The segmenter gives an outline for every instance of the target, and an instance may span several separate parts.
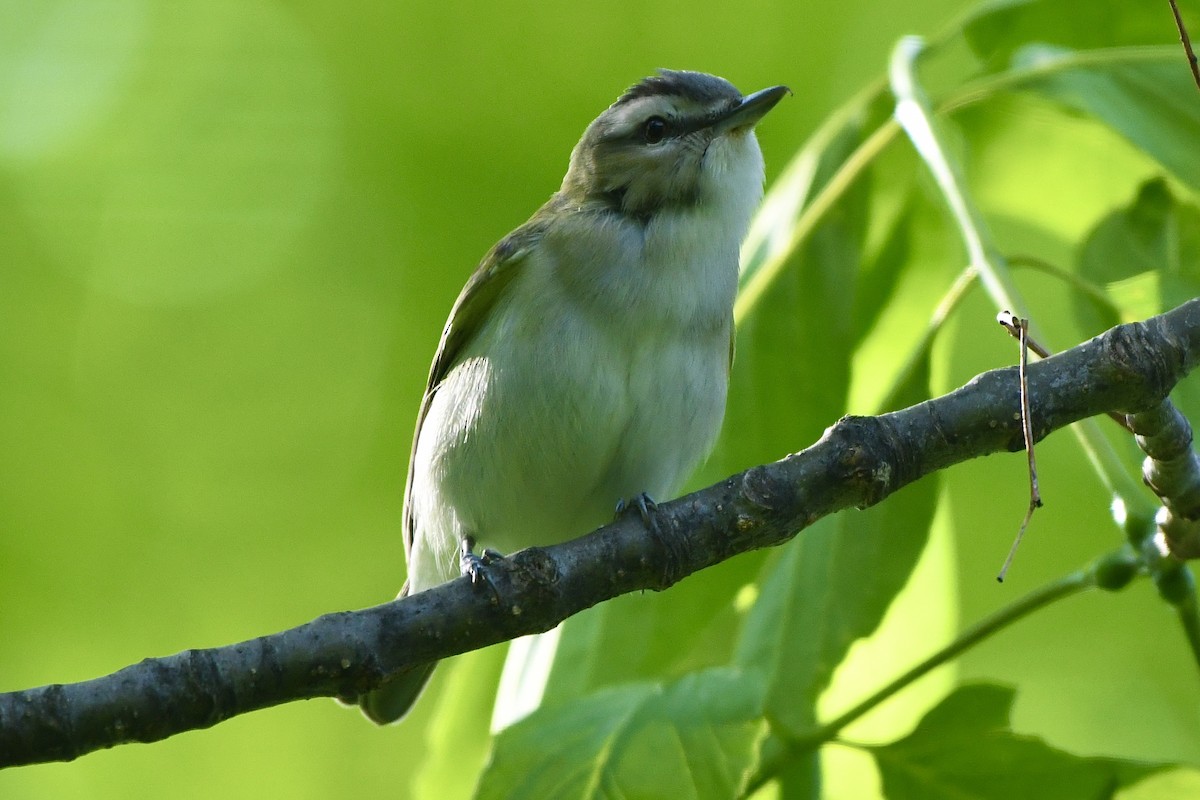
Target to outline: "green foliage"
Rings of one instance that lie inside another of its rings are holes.
[[[886,796],[891,800],[930,800],[962,798],[1005,800],[1016,796],[1033,800],[1080,800],[1113,796],[1116,789],[1135,783],[1163,767],[1105,758],[1083,758],[1058,750],[1038,738],[1014,734],[1009,719],[1014,698],[1013,690],[983,683],[960,687],[927,714],[911,734],[891,744],[871,749],[880,769]]]
[[[1030,72],[1029,87],[1067,106],[1093,115],[1162,163],[1175,176],[1195,188],[1200,186],[1200,167],[1189,144],[1200,135],[1200,109],[1195,104],[1179,101],[1196,89],[1191,76],[1176,63],[1162,58],[1155,50],[1133,51],[1127,57],[1090,63],[1079,53],[1036,44],[1020,49],[1014,58],[1014,70]]]
[[[725,433],[694,486],[805,447],[840,415],[902,408],[1018,357],[993,321],[998,296],[1011,289],[1042,340],[1057,349],[1200,294],[1200,106],[1166,5],[1020,0],[963,8],[944,0],[908,4],[904,20],[868,0],[801,9],[705,8],[702,13],[667,4],[451,7],[210,2],[89,4],[51,0],[0,9],[0,517],[0,689],[89,678],[151,655],[232,642],[338,609],[384,601],[402,582],[399,508],[412,415],[444,315],[477,258],[552,192],[582,126],[623,87],[659,65],[718,71],[748,90],[785,81],[796,91],[761,126],[770,190],[744,251],[738,346]],[[823,520],[777,551],[739,557],[658,594],[616,599],[565,623],[540,709],[495,736],[487,732],[503,648],[468,655],[443,666],[413,717],[383,732],[330,702],[292,704],[147,747],[123,747],[69,764],[0,772],[3,798],[279,796],[730,797],[757,790],[789,797],[1180,797],[1200,783],[1200,680],[1183,631],[1197,603],[1189,569],[1163,570],[1124,545],[1146,531],[1108,512],[1113,499],[1129,520],[1152,519],[1156,500],[1139,486],[1139,453],[1123,432],[1093,424],[1045,441],[1038,453],[1045,499],[1006,585],[993,579],[1026,505],[1023,455],[979,460],[907,488],[877,507]],[[1024,618],[995,638],[959,641],[964,654],[895,694],[861,703],[974,624],[1067,574],[1111,592],[1084,591]],[[885,74],[894,42],[967,10],[960,22],[891,64],[929,114],[919,155],[896,120]],[[1173,395],[1190,419],[1200,419],[1194,378]],[[982,279],[964,273],[970,236],[985,260]],[[1184,17],[1200,27],[1200,4],[1184,0]],[[850,770],[837,756],[850,749],[865,761]]]
[[[758,669],[766,672],[768,687],[766,712],[775,724],[797,737],[815,726],[816,702],[853,642],[874,632],[896,593],[902,588],[926,542],[937,493],[936,481],[923,481],[886,503],[855,516],[841,515],[821,520],[781,554],[761,580],[761,595],[743,624],[735,659],[744,670]]]
[[[489,768],[482,774],[476,796],[482,798],[535,797],[629,797],[728,798],[739,794],[768,727],[764,719],[761,675],[730,669],[699,671],[664,686],[637,684],[597,692],[577,702],[539,711],[498,736]]]
[[[1200,208],[1178,200],[1162,177],[1143,183],[1129,206],[1115,210],[1097,224],[1080,248],[1077,268],[1080,276],[1103,291],[1108,302],[1098,308],[1089,296],[1080,295],[1074,308],[1082,325],[1102,330],[1115,324],[1152,315],[1159,309],[1172,307],[1200,294]],[[1124,312],[1122,320],[1108,310]]]

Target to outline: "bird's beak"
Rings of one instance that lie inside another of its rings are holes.
[[[722,135],[731,131],[741,131],[750,129],[778,103],[784,95],[791,93],[789,87],[780,85],[761,90],[742,98],[741,102],[713,123],[712,128],[716,135]]]

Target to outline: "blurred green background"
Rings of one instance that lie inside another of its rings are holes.
[[[479,257],[556,189],[578,134],[626,86],[660,66],[715,71],[747,91],[783,82],[795,90],[759,130],[770,181],[824,115],[883,70],[892,41],[904,33],[934,33],[967,6],[950,0],[839,3],[371,4],[199,0],[7,0],[0,4],[0,691],[91,678],[150,656],[228,643],[293,626],[326,612],[375,604],[391,598],[403,580],[400,507],[413,418],[445,314]],[[381,731],[329,700],[273,708],[149,746],[125,746],[77,761],[0,772],[0,797],[296,797],[437,795],[436,781],[413,779],[426,748],[431,700],[401,726]],[[1170,617],[1144,582],[1123,595],[1082,597],[969,654],[962,673],[1021,683],[1017,722],[1077,751],[1199,760],[1196,676]],[[944,619],[968,621],[1115,543],[1104,491],[1082,478],[1087,465],[1068,437],[1058,437],[1042,455],[1049,504],[1003,593],[991,579],[1024,507],[1022,457],[974,462],[948,475],[961,504],[939,510],[957,538],[937,575],[949,580]],[[965,331],[934,376],[947,387],[1014,358],[1006,342]],[[1088,177],[1087,153],[1129,173],[1154,174],[1146,159],[1083,125],[1064,151],[1080,154],[1072,180]],[[983,196],[1001,211],[1020,195],[1021,167],[1003,160],[1004,146],[977,167]],[[1080,231],[1129,192],[1098,183],[1095,207],[1077,213],[1042,195],[1050,227]],[[1053,493],[1092,493],[1092,519],[1055,517]],[[983,135],[1007,124],[1003,107],[965,120]],[[1085,629],[1099,616],[1111,624],[1100,639]],[[499,663],[497,652],[472,657],[482,670]],[[810,443],[780,440],[776,457]],[[1175,36],[1164,4],[1162,42]],[[967,315],[991,318],[981,298]],[[439,693],[454,674],[444,670],[432,688]]]

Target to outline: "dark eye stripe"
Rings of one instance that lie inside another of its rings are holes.
[[[720,114],[710,113],[684,117],[667,116],[662,114],[654,114],[629,127],[616,125],[596,131],[595,146],[638,146],[657,144],[668,139],[677,139],[709,127]]]

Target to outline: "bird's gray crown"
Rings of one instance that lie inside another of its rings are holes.
[[[657,75],[647,77],[625,91],[612,106],[620,106],[639,98],[659,96],[681,97],[693,101],[699,105],[708,105],[720,100],[735,100],[741,98],[741,92],[728,81],[715,75],[698,72],[661,69]]]

